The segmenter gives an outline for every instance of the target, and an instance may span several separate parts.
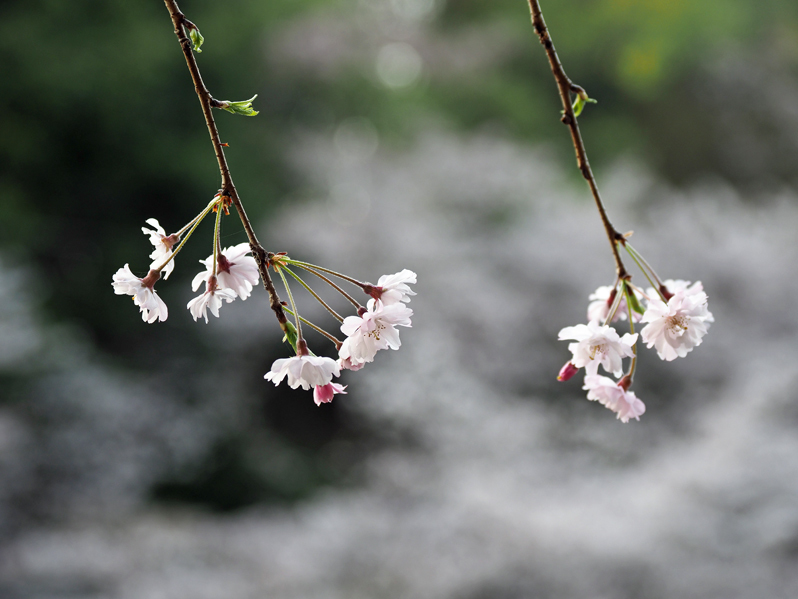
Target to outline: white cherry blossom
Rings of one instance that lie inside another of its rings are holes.
[[[707,297],[703,289],[703,285],[699,280],[694,283],[679,279],[675,280],[671,279],[667,279],[662,283],[671,294],[675,294],[681,291],[686,296],[702,296],[706,301]],[[660,298],[659,294],[654,288],[649,288],[647,292],[650,298]],[[714,322],[714,316],[708,310],[704,322],[709,323]]]
[[[140,309],[144,322],[152,323],[156,320],[165,321],[168,316],[167,306],[154,290],[154,285],[160,277],[160,273],[152,269],[144,279],[136,277],[131,271],[128,264],[114,273],[112,284],[116,295],[132,295],[134,302]]]
[[[645,405],[634,393],[626,390],[612,379],[600,375],[594,374],[585,377],[583,389],[588,390],[587,399],[598,402],[617,414],[617,418],[626,424],[631,417],[637,420],[645,411]]]
[[[188,302],[187,307],[196,322],[200,317],[204,317],[206,324],[208,323],[207,309],[209,309],[214,316],[219,317],[219,310],[224,300],[228,303],[232,302],[236,297],[235,293],[229,289],[220,289],[215,278],[212,275],[208,280],[206,286],[206,291],[192,300]]]
[[[563,328],[559,333],[559,340],[573,339],[578,342],[569,344],[568,348],[573,354],[572,364],[578,368],[585,367],[588,374],[597,374],[599,364],[603,366],[605,370],[619,376],[622,372],[622,358],[634,356],[633,346],[639,335],[627,333],[621,338],[613,327],[602,325],[595,321],[591,321],[586,325],[582,324]]]
[[[300,386],[305,390],[315,387],[325,386],[331,382],[333,376],[339,376],[340,370],[336,361],[331,358],[305,355],[288,358],[278,359],[273,364],[270,371],[263,377],[277,385],[287,376],[288,385],[294,389]]]
[[[702,291],[692,291],[683,289],[678,291],[665,303],[658,299],[651,299],[641,322],[648,323],[641,331],[641,337],[648,347],[655,347],[660,358],[670,362],[678,357],[684,357],[695,347],[700,345],[703,336],[707,333],[708,323],[714,320],[707,309],[707,295]]]
[[[246,255],[251,249],[248,243],[244,242],[235,246],[223,249],[220,253],[218,260],[217,276],[218,284],[221,289],[229,289],[244,301],[249,297],[253,288],[259,282],[259,274],[257,264],[254,258]],[[202,283],[208,279],[213,273],[213,255],[199,262],[204,265],[206,270],[195,276],[192,282],[192,288],[195,292]]]
[[[330,382],[329,384],[314,387],[314,400],[317,406],[319,406],[323,403],[331,403],[335,394],[346,394],[345,390],[347,386],[342,385]]]
[[[373,361],[376,352],[382,349],[398,349],[401,344],[396,326],[411,326],[410,318],[414,312],[400,302],[386,305],[380,300],[370,299],[366,311],[360,316],[350,316],[345,318],[341,326],[341,330],[347,337],[339,350],[339,356],[342,361],[348,360],[353,364],[360,364]]]
[[[142,232],[149,236],[150,243],[154,246],[154,250],[149,256],[152,261],[150,268],[153,269],[161,266],[166,259],[172,254],[172,247],[178,241],[178,237],[174,235],[167,236],[165,231],[160,225],[157,219],[151,218],[145,221],[155,229],[148,229],[142,226]],[[174,258],[162,269],[163,278],[167,279],[174,269]]]
[[[417,280],[417,275],[412,271],[405,269],[400,272],[390,275],[383,275],[379,279],[376,287],[380,290],[377,298],[386,306],[400,302],[410,302],[410,297],[417,294],[409,288],[408,283],[416,284]]]

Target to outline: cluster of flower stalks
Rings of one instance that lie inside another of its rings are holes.
[[[575,340],[567,346],[574,356],[561,369],[557,380],[566,381],[573,377],[581,368],[585,369],[584,387],[589,400],[597,401],[617,414],[617,418],[626,423],[631,418],[638,420],[645,411],[645,405],[630,389],[636,368],[638,335],[635,331],[635,323],[645,324],[639,335],[648,348],[654,347],[660,359],[667,361],[686,356],[695,347],[699,345],[714,319],[707,306],[708,299],[701,282],[692,283],[682,280],[660,280],[648,263],[627,243],[622,243],[653,286],[644,291],[632,284],[629,276],[620,278],[614,286],[602,286],[589,296],[590,303],[587,312],[588,323],[564,328],[559,332],[559,340]],[[630,332],[621,337],[611,324],[620,320],[629,321]],[[598,374],[599,366],[616,377],[622,377],[617,381]],[[623,358],[631,358],[628,373],[623,373]]]
[[[408,270],[380,277],[376,285],[361,282],[349,276],[309,263],[293,260],[283,253],[276,254],[268,253],[269,266],[282,278],[290,303],[283,302],[284,310],[293,316],[295,324],[284,322],[285,340],[293,346],[296,356],[276,360],[265,377],[277,385],[285,378],[291,388],[313,389],[316,405],[331,402],[335,394],[345,394],[345,386],[331,381],[344,370],[359,370],[382,349],[398,349],[401,345],[397,326],[410,327],[413,312],[405,305],[415,293],[408,286],[416,283],[416,274]],[[200,262],[204,269],[191,281],[194,292],[205,282],[205,292],[188,302],[187,307],[196,322],[201,317],[208,323],[208,310],[218,318],[220,306],[238,299],[246,300],[259,280],[259,270],[247,242],[228,248],[221,248],[219,231],[222,212],[227,213],[229,199],[218,194],[201,213],[176,233],[167,235],[156,219],[146,220],[152,229],[141,227],[154,247],[149,273],[143,278],[136,277],[127,264],[113,275],[113,284],[116,295],[132,295],[145,322],[165,321],[168,315],[167,306],[154,290],[155,283],[162,277],[166,280],[174,269],[174,258],[203,219],[212,212],[216,213],[212,255]],[[341,324],[340,330],[346,337],[342,342],[336,336],[303,318],[299,315],[286,275],[303,287]],[[300,270],[313,274],[337,291],[355,307],[356,315],[342,317],[332,308],[296,273]],[[318,356],[310,351],[302,332],[303,324],[317,331],[332,342],[338,352],[338,359]],[[360,288],[369,298],[364,307],[332,279],[337,278]]]

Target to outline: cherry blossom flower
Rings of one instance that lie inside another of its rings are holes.
[[[678,357],[684,357],[695,347],[700,345],[703,336],[707,333],[708,323],[714,320],[707,309],[707,295],[702,291],[694,291],[682,289],[678,291],[665,303],[658,299],[651,299],[642,320],[646,325],[641,332],[641,337],[650,349],[654,345],[660,358],[670,362]]]
[[[580,368],[585,367],[588,374],[596,374],[600,363],[605,370],[619,376],[622,372],[622,358],[634,356],[633,347],[639,335],[626,333],[623,337],[619,337],[615,329],[607,325],[601,325],[595,321],[591,321],[586,325],[582,324],[563,328],[559,333],[559,340],[573,339],[578,342],[569,344],[568,349],[572,352],[574,357],[571,361],[575,367]]]
[[[335,394],[347,394],[344,390],[347,386],[339,385],[341,384],[331,382],[325,385],[318,386],[314,386],[314,400],[317,406],[319,406],[323,403],[331,403]]]
[[[386,305],[380,300],[370,299],[367,305],[367,309],[359,316],[350,316],[345,318],[341,326],[341,331],[347,336],[339,350],[339,358],[344,361],[348,360],[353,364],[359,364],[373,361],[376,352],[382,349],[398,349],[401,344],[396,326],[411,326],[410,318],[414,312],[400,302]]]
[[[300,355],[289,358],[278,359],[274,362],[270,371],[263,377],[277,385],[287,376],[288,384],[293,390],[300,386],[305,390],[315,387],[322,387],[329,384],[334,376],[339,376],[340,370],[336,361],[330,358],[306,355]]]
[[[155,228],[153,230],[142,227],[142,233],[149,235],[150,241],[154,247],[154,251],[149,256],[153,261],[150,267],[152,269],[159,267],[172,253],[172,248],[179,240],[178,235],[171,235],[167,236],[165,231],[160,225],[157,219],[151,218],[145,221],[145,222]],[[162,270],[163,278],[166,280],[174,269],[174,260],[171,260]]]
[[[417,275],[412,271],[405,269],[400,272],[390,275],[384,275],[379,278],[378,283],[372,292],[372,297],[381,300],[385,306],[401,302],[410,302],[410,296],[417,295],[409,288],[408,283],[416,284],[417,279]]]
[[[135,305],[140,307],[142,318],[145,322],[152,323],[156,320],[165,321],[168,315],[167,306],[154,290],[154,285],[160,277],[160,273],[156,270],[150,270],[147,276],[143,279],[137,277],[130,271],[128,263],[114,274],[112,284],[116,295],[132,295]]]
[[[694,283],[679,279],[678,280],[668,279],[662,283],[672,296],[681,291],[686,296],[696,296],[703,294],[704,299],[707,299],[701,282],[697,281]],[[660,298],[659,294],[654,288],[649,288],[647,292],[650,298]],[[704,322],[710,323],[714,322],[714,317],[711,312],[707,311],[707,315]]]
[[[612,286],[600,286],[588,298],[591,302],[588,307],[587,316],[588,320],[594,320],[603,324],[607,317],[615,298],[613,291],[616,288]],[[625,297],[622,297],[614,315],[612,322],[620,320],[627,320],[628,314],[628,310]],[[635,322],[639,322],[641,317],[639,313],[633,311],[633,318]]]
[[[259,274],[257,264],[254,258],[246,255],[251,249],[248,243],[244,242],[235,246],[223,249],[218,256],[217,280],[220,288],[232,290],[234,294],[244,300],[250,296],[254,285],[259,282]],[[195,292],[202,283],[208,279],[213,273],[213,254],[206,259],[200,261],[207,269],[195,276],[192,282],[192,288]]]
[[[626,390],[622,384],[604,376],[595,374],[586,376],[583,388],[588,391],[587,400],[596,401],[616,413],[621,422],[627,423],[631,417],[637,420],[645,411],[645,404],[632,392]]]
[[[228,289],[222,289],[218,286],[216,278],[211,275],[208,280],[206,286],[206,291],[199,296],[188,302],[187,306],[195,321],[200,317],[204,317],[206,324],[208,323],[207,309],[209,309],[214,316],[219,317],[219,310],[224,299],[228,303],[232,302],[236,296],[232,290]]]

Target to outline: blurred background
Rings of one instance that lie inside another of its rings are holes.
[[[579,121],[612,220],[665,278],[702,279],[716,320],[702,346],[682,360],[667,364],[643,351],[634,388],[648,412],[626,426],[583,395],[578,378],[558,384],[554,376],[570,354],[556,332],[585,320],[588,293],[614,280],[613,263],[587,188],[576,169],[555,86],[523,0],[185,0],[180,7],[206,36],[199,67],[215,98],[240,101],[258,93],[255,119],[216,114],[236,183],[264,246],[368,280],[409,267],[418,273],[412,329],[402,329],[402,350],[381,353],[367,369],[343,375],[349,394],[316,408],[310,394],[263,381],[272,361],[287,354],[261,288],[248,301],[229,304],[207,325],[184,312],[198,260],[211,253],[212,226],[204,224],[179,256],[175,273],[157,288],[171,309],[167,322],[147,326],[128,298],[114,296],[110,276],[125,263],[144,274],[151,248],[140,229],[150,217],[175,232],[206,205],[220,184],[202,115],[167,12],[162,2],[6,0],[0,4],[0,503],[0,598],[541,598],[798,597],[798,412],[795,319],[798,203],[798,5],[792,0],[588,0],[543,3],[542,8],[566,71],[596,99]],[[234,216],[223,222],[224,246],[246,241]],[[300,293],[307,316],[335,327]],[[331,354],[330,344],[312,337],[314,351]]]

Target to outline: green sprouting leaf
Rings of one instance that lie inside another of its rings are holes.
[[[576,99],[572,107],[573,107],[574,114],[577,118],[581,113],[587,103],[597,103],[597,100],[587,97],[588,96],[577,95]]]
[[[250,100],[236,102],[224,101],[220,101],[218,107],[234,114],[238,114],[246,116],[254,116],[259,113],[252,108],[252,101],[258,96],[256,95],[249,99]]]
[[[641,304],[640,305],[639,299],[632,288],[627,285],[625,290],[627,299],[632,310],[642,315],[645,311]]]
[[[286,325],[285,334],[282,341],[288,341],[296,353],[297,349],[297,344],[298,336],[297,331],[295,327],[290,321],[286,321]]]
[[[204,42],[204,38],[201,34],[198,28],[195,26],[189,30],[189,37],[192,43],[193,49],[196,53],[202,53],[201,46]]]

